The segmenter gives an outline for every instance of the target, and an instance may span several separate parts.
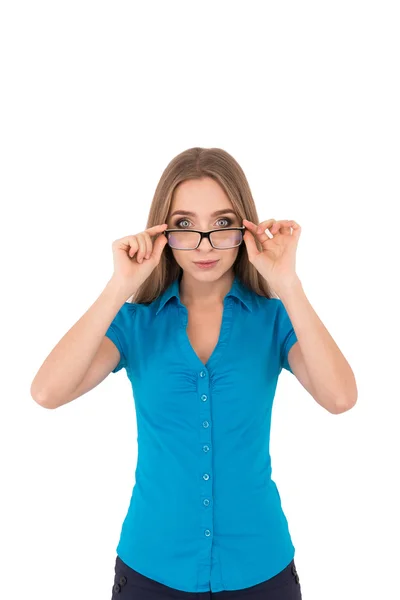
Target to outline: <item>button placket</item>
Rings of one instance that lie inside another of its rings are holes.
[[[212,452],[213,448],[211,436],[213,435],[210,401],[210,367],[214,371],[221,360],[228,345],[232,330],[234,299],[229,293],[224,300],[224,307],[220,332],[217,344],[214,349],[206,364],[201,361],[191,344],[187,333],[188,317],[188,309],[179,302],[179,317],[180,321],[179,336],[180,346],[186,361],[192,368],[198,384],[196,393],[199,410],[198,414],[199,421],[193,425],[198,428],[199,436],[199,443],[198,450],[201,456],[197,475],[200,488],[199,501],[199,532],[200,542],[198,558],[198,568],[197,573],[199,582],[213,585],[212,579],[216,563],[220,569],[218,556],[212,555],[212,550],[214,534],[213,491],[213,459]],[[218,589],[221,584],[218,578],[215,583]],[[202,476],[209,475],[208,479]]]
[[[200,383],[199,382],[200,416],[199,426],[201,430],[200,442],[200,446],[199,450],[202,454],[203,459],[201,464],[203,471],[201,481],[201,500],[204,512],[201,519],[203,536],[211,540],[213,527],[212,518],[212,511],[206,509],[211,505],[212,489],[212,482],[211,429],[211,416],[209,400],[209,381],[208,374],[206,369],[202,369],[199,373]],[[204,554],[204,556],[211,565],[211,556]]]

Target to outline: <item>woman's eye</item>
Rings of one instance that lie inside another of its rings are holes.
[[[181,223],[186,221],[187,222],[189,223],[190,222],[186,219],[182,219],[175,224],[179,226],[180,226]]]
[[[218,221],[226,221],[229,226],[232,222],[229,218],[220,218],[222,219],[218,219]]]

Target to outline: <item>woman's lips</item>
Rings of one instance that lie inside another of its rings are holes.
[[[210,268],[216,265],[219,259],[214,261],[201,262],[197,262],[193,263],[195,264],[200,268],[204,268],[202,269],[209,268]]]

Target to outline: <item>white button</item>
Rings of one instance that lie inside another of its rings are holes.
[[[201,397],[201,399],[202,401],[206,401],[207,399],[207,395],[203,394]]]
[[[203,427],[206,428],[209,426],[209,422],[208,421],[204,421],[203,423]]]
[[[209,446],[208,445],[204,445],[203,447],[203,451],[206,452],[210,451],[209,450]]]
[[[203,502],[204,505],[207,506],[208,506],[210,502],[209,499],[204,499]]]
[[[204,532],[206,536],[210,536],[211,533],[210,530],[206,529],[208,530],[204,530],[206,531]]]
[[[206,473],[203,475],[203,479],[208,480],[210,476],[208,476],[210,475]]]
[[[205,371],[201,371],[200,373],[200,377],[202,377],[202,378],[206,376],[206,372]]]

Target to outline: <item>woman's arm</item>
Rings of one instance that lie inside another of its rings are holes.
[[[316,313],[306,296],[300,280],[296,279],[290,286],[283,290],[279,290],[279,296],[286,310],[294,328],[298,341],[290,351],[290,366],[295,376],[300,380],[302,373],[307,373],[310,388],[315,399],[318,403],[330,412],[336,414],[350,409],[355,405],[358,393],[354,374],[350,366],[326,328]]]
[[[45,407],[54,408],[72,399],[73,394],[84,378],[105,336],[105,333],[119,310],[126,300],[124,292],[112,277],[98,298],[84,314],[62,338],[47,357],[34,378],[31,385],[31,395],[34,400]],[[108,342],[104,347],[111,348]]]

